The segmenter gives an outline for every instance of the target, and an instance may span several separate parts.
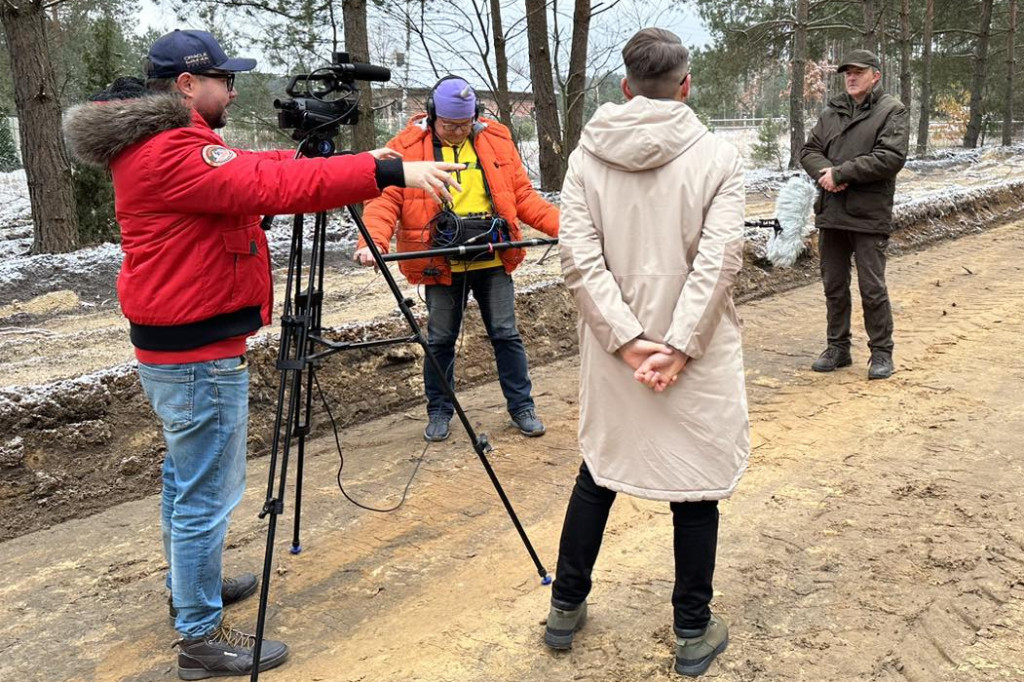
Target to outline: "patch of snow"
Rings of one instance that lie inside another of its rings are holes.
[[[29,251],[32,241],[31,209],[26,177],[24,169],[0,174],[0,260],[5,260],[13,256],[25,254]]]
[[[38,406],[42,406],[53,401],[54,396],[62,396],[92,394],[103,389],[108,380],[114,380],[134,373],[137,366],[135,360],[69,379],[62,379],[39,385],[0,387],[0,413],[10,413],[20,411],[32,414],[38,412]]]

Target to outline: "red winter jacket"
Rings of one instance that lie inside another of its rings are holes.
[[[367,153],[348,157],[292,159],[292,151],[250,152],[225,147],[222,139],[176,95],[162,95],[139,99],[85,104],[68,111],[65,127],[74,152],[85,161],[110,168],[113,178],[116,214],[121,230],[124,259],[117,285],[121,308],[131,323],[131,337],[140,361],[163,363],[203,361],[238,355],[245,350],[244,338],[271,321],[273,291],[267,241],[260,224],[261,215],[317,212],[378,196],[375,159]]]
[[[517,241],[522,238],[520,219],[552,237],[557,237],[559,226],[559,209],[538,195],[529,180],[508,129],[496,121],[484,119],[475,125],[472,143],[490,190],[496,213],[509,222],[511,240]],[[386,253],[391,239],[398,224],[397,251],[402,252],[428,249],[429,231],[424,228],[440,208],[423,190],[393,187],[384,191],[380,197],[367,204],[363,218],[368,230],[379,248]],[[401,152],[405,161],[434,160],[433,136],[426,123],[425,114],[414,118],[387,146]],[[411,284],[451,284],[451,270],[446,258],[402,260],[398,266]],[[511,273],[525,257],[524,249],[509,249],[499,252],[506,271]],[[425,274],[425,270],[439,273],[434,275]],[[360,237],[359,247],[366,246]]]

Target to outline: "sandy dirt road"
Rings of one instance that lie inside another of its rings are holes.
[[[732,644],[706,678],[725,681],[907,680],[913,682],[1024,680],[1024,482],[1022,381],[1024,370],[1024,223],[1019,222],[891,261],[889,278],[896,318],[896,373],[890,381],[867,383],[863,325],[855,318],[855,366],[827,376],[807,370],[823,338],[823,300],[815,285],[742,306],[753,439],[752,465],[735,498],[723,504],[714,608],[731,623]],[[370,514],[345,503],[334,482],[338,454],[329,438],[313,441],[307,461],[302,555],[287,554],[292,504],[279,529],[268,632],[292,644],[291,661],[262,678],[274,682],[581,680],[654,682],[676,678],[671,671],[671,517],[666,506],[619,497],[595,574],[591,619],[569,654],[552,655],[539,643],[548,596],[459,429],[451,442],[430,448],[406,505],[391,515]],[[0,549],[0,680],[169,680],[175,678],[162,579],[157,496],[5,542]],[[576,466],[576,361],[572,357],[533,372],[549,435],[529,441],[508,428],[495,383],[464,394],[472,419],[497,447],[492,460],[544,562],[553,570],[560,524]],[[343,433],[349,493],[379,505],[396,501],[421,450],[423,419],[418,408]],[[235,517],[225,561],[230,570],[258,569],[266,527],[254,517],[265,496],[266,461],[251,462],[249,490]],[[254,623],[256,603],[252,600],[228,610],[228,618],[246,627]]]

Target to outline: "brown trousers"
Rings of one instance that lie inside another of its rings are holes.
[[[829,345],[849,350],[851,343],[851,254],[856,265],[866,330],[869,337],[868,345],[872,352],[893,353],[893,319],[885,280],[886,250],[889,239],[888,235],[826,228],[819,231],[820,264],[827,309],[827,339]]]

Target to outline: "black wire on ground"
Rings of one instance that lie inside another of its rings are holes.
[[[389,513],[395,511],[404,505],[413,482],[424,460],[431,443],[427,443],[417,460],[412,472],[404,488],[401,498],[397,504],[388,508],[379,508],[360,502],[349,494],[345,489],[342,478],[342,474],[345,462],[338,426],[321,387],[315,371],[311,369],[311,373],[319,395],[331,423],[339,458],[339,465],[337,473],[337,481],[339,489],[346,499],[356,506],[367,511],[382,513]]]

